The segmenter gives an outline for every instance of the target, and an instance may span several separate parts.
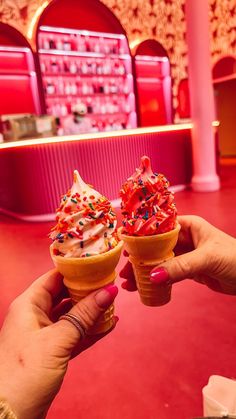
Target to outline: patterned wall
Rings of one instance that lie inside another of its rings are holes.
[[[166,50],[170,58],[173,83],[174,109],[177,107],[177,88],[180,80],[187,76],[187,46],[185,40],[186,25],[185,23],[184,8],[185,0],[101,0],[117,17],[126,31],[131,48],[134,45],[147,39],[156,39]],[[211,40],[212,64],[214,65],[218,60],[226,55],[235,55],[236,47],[236,0],[209,0],[210,6]],[[51,0],[0,0],[0,21],[7,23],[13,26],[23,33],[29,39],[34,49],[34,30],[37,25],[37,21],[40,14]]]

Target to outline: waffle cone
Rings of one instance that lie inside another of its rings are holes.
[[[68,290],[73,303],[75,304],[90,293],[100,288],[114,283],[116,276],[115,268],[119,261],[123,244],[121,240],[116,247],[105,253],[93,256],[81,258],[67,258],[60,256],[55,256],[53,253],[53,245],[51,245],[50,250],[51,256],[55,266],[57,269],[64,277],[63,281]],[[113,325],[114,303],[108,309],[108,310],[101,315],[96,323],[88,332],[90,334],[98,334],[107,332]]]
[[[171,285],[163,284],[158,285],[151,282],[150,279],[150,272],[155,266],[175,256],[173,250],[177,242],[180,225],[177,224],[176,228],[166,233],[150,236],[129,236],[121,233],[121,229],[119,230],[119,234],[125,244],[125,248],[129,254],[129,259],[133,267],[135,278],[141,301],[144,305],[151,306],[160,306],[165,304],[171,300]]]

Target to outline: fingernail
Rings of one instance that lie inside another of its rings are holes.
[[[128,254],[127,250],[124,249],[123,254],[126,258],[127,257],[129,256],[129,252]]]
[[[159,284],[166,283],[166,280],[167,282],[169,276],[167,270],[165,268],[161,267],[156,267],[158,268],[154,268],[151,272],[150,277],[151,282]]]
[[[118,293],[118,289],[117,286],[113,285],[108,285],[101,290],[95,295],[95,299],[100,308],[108,308],[113,302]]]

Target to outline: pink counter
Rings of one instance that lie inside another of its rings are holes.
[[[192,124],[185,124],[119,131],[105,133],[87,134],[76,136],[29,140],[0,144],[0,212],[29,221],[53,219],[61,195],[71,186],[73,169],[77,168],[85,180],[113,201],[118,198],[118,192],[122,183],[134,170],[139,164],[140,157],[145,154],[151,157],[153,170],[164,173],[172,185],[183,188],[190,183],[192,173],[191,142],[190,136]]]

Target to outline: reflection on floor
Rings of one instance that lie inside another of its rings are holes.
[[[235,318],[236,312],[236,297],[220,295],[189,280],[178,284],[174,287],[172,300],[168,305],[161,308],[148,308],[141,305],[137,293],[130,294],[121,289],[117,300],[116,311],[120,318],[116,330],[93,348],[71,362],[63,387],[48,415],[48,419],[122,419],[189,419],[202,415],[202,406],[201,389],[207,382],[210,375],[215,374],[236,378],[236,363],[235,354],[236,330]],[[52,267],[48,249],[49,241],[47,236],[51,223],[26,224],[2,216],[0,220],[1,242],[0,260],[1,282],[1,320],[6,312],[8,304],[19,293],[36,277]],[[222,165],[220,172],[222,183],[222,191],[210,193],[195,193],[188,191],[176,193],[176,201],[180,214],[198,214],[236,237],[235,209],[236,199],[236,166]],[[120,266],[124,263],[122,259]]]

